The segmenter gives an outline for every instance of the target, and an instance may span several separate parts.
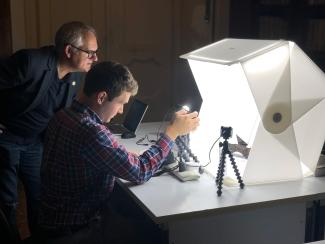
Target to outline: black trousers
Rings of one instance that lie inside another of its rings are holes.
[[[165,236],[158,226],[153,223],[137,206],[130,204],[127,199],[124,198],[123,195],[117,194],[109,200],[112,200],[100,215],[94,217],[88,225],[77,230],[70,230],[68,229],[62,232],[57,232],[41,229],[40,234],[41,232],[39,243],[56,244],[91,244],[100,244],[104,243],[115,244],[128,244],[133,243],[150,244],[154,243],[155,244],[167,243],[163,237]]]

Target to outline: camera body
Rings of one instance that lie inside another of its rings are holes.
[[[227,127],[221,126],[220,132],[220,136],[224,139],[226,139],[224,140],[228,139],[232,137],[233,130],[232,127]]]

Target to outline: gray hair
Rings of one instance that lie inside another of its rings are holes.
[[[97,38],[97,36],[96,32],[94,28],[81,22],[77,21],[72,21],[74,22],[69,22],[64,24],[60,27],[56,33],[55,38],[55,45],[56,53],[60,55],[63,51],[66,45],[71,44],[78,47],[83,45],[83,41],[84,41],[86,35],[90,32],[94,34]]]

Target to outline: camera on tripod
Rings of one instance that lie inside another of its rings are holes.
[[[221,137],[224,139],[228,139],[232,137],[233,130],[232,127],[227,127],[221,126],[220,133]]]
[[[233,132],[232,127],[227,127],[221,126],[220,133],[220,138],[221,136],[224,140],[225,141],[219,143],[220,151],[221,149],[221,154],[220,156],[218,170],[216,178],[216,182],[218,190],[217,191],[218,196],[221,196],[222,192],[223,179],[224,175],[226,160],[226,155],[228,155],[232,165],[240,187],[242,189],[244,188],[244,184],[238,169],[234,158],[232,153],[229,149],[229,145],[228,140],[232,135]]]

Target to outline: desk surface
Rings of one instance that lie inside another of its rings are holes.
[[[173,220],[201,216],[208,216],[211,214],[217,214],[231,211],[262,207],[272,206],[279,204],[320,199],[325,198],[325,177],[310,177],[297,181],[291,181],[251,186],[245,186],[244,190],[237,187],[224,187],[222,196],[218,197],[216,192],[217,188],[214,179],[209,175],[203,174],[198,181],[185,182],[183,183],[167,174],[161,176],[151,178],[147,183],[140,185],[132,185],[127,182],[117,181],[156,223],[165,223]],[[139,129],[137,138],[128,141],[120,140],[130,151],[141,151],[145,149],[143,146],[136,146],[134,142],[146,134],[153,136],[158,129],[159,123],[143,123]]]

